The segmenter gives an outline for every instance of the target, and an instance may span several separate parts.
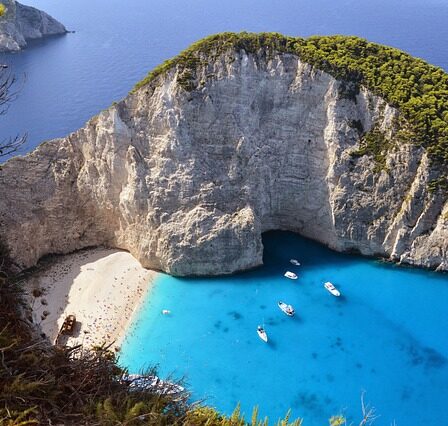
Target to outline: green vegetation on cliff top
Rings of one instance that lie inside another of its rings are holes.
[[[397,49],[381,45],[353,36],[315,36],[307,38],[285,36],[277,33],[255,33],[223,33],[207,37],[195,43],[175,57],[166,61],[155,68],[134,88],[137,89],[150,83],[158,76],[177,66],[179,71],[178,80],[184,89],[191,90],[195,88],[194,80],[196,68],[206,64],[224,52],[244,50],[248,53],[257,53],[263,48],[268,55],[278,52],[295,54],[303,60],[318,69],[326,72],[338,79],[355,83],[355,89],[364,86],[393,106],[397,107],[412,126],[413,142],[425,147],[444,176],[448,165],[448,74],[439,68]],[[439,186],[448,186],[448,180],[443,176]]]

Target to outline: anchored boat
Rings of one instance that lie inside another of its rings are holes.
[[[298,276],[294,273],[290,271],[288,271],[283,275],[286,277],[290,279],[294,279],[294,280],[298,278]]]
[[[278,304],[279,308],[287,315],[289,316],[293,316],[295,313],[295,311],[292,305],[287,304],[281,301],[279,301]]]
[[[257,328],[257,333],[261,340],[262,340],[267,343],[268,341],[268,337],[266,332],[263,327],[259,325]]]
[[[341,295],[340,293],[334,285],[330,282],[326,282],[325,284],[324,282],[324,287],[334,296],[338,297]]]

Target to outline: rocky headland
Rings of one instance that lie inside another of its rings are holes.
[[[67,33],[66,28],[59,22],[44,12],[32,7],[23,5],[15,0],[1,0],[0,5],[2,14],[0,14],[0,52],[5,52],[18,51],[26,47],[28,40],[36,39],[51,35],[63,34]]]
[[[90,120],[85,127],[64,138],[45,142],[28,155],[9,160],[0,170],[0,237],[18,268],[29,268],[47,253],[68,253],[84,247],[104,245],[128,250],[146,267],[178,275],[204,275],[225,274],[258,266],[262,263],[262,233],[269,230],[290,230],[318,241],[338,251],[354,251],[432,269],[448,270],[448,201],[446,189],[445,136],[432,137],[431,125],[422,130],[417,119],[401,98],[396,100],[385,89],[385,77],[380,73],[371,78],[344,61],[352,55],[360,66],[374,59],[387,68],[389,57],[382,59],[383,52],[400,52],[351,37],[302,39],[265,34],[221,34],[199,42],[178,57],[159,66],[125,98]],[[417,64],[437,76],[444,93],[448,79],[444,72],[401,52],[403,63]],[[424,93],[412,96],[426,100]]]

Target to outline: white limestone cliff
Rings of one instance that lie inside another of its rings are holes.
[[[6,13],[0,17],[0,52],[18,51],[27,46],[27,41],[50,35],[62,34],[67,33],[66,27],[44,12],[32,7],[23,5],[14,0],[1,0],[1,2],[6,8]]]
[[[367,155],[357,158],[349,155],[359,147],[359,122],[366,132],[375,124],[386,133],[393,134],[399,112],[364,88],[355,98],[341,96],[341,82],[301,61],[294,54],[246,54],[244,50],[229,50],[198,70],[198,88],[186,92],[177,81],[178,71],[175,67],[92,119],[81,129],[64,138],[46,142],[25,157],[11,159],[0,170],[0,239],[5,242],[14,261],[22,268],[32,266],[46,253],[65,253],[84,247],[103,244],[128,250],[146,267],[163,270],[176,275],[223,274],[254,267],[262,263],[262,232],[281,229],[294,231],[341,251],[358,251],[366,255],[379,256],[420,266],[448,270],[448,202],[444,195],[427,189],[432,176],[425,150],[410,144],[402,144],[389,151],[384,170],[378,171],[372,158]]]

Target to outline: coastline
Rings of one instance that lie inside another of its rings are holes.
[[[60,336],[58,343],[72,346],[80,344],[88,348],[105,344],[115,351],[119,351],[122,342],[134,317],[158,273],[144,268],[130,253],[116,249],[94,248],[62,256],[25,279],[24,284],[31,309],[34,323],[38,325],[53,344],[65,319],[70,314],[76,315],[76,324],[72,336]]]

